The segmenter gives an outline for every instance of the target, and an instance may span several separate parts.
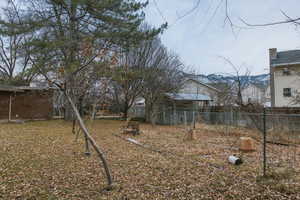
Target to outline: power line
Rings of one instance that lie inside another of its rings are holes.
[[[157,0],[153,0],[155,6],[157,11],[158,11],[159,14],[165,22],[168,22],[162,11],[160,9],[156,1]]]
[[[175,25],[177,22],[191,14],[200,6],[201,0],[197,0],[197,1],[194,7],[182,15],[177,18],[173,23],[173,24],[170,25],[170,27]]]
[[[182,15],[177,17],[177,18],[170,26],[169,24],[169,28],[173,26],[179,21],[191,14],[200,6],[201,0],[197,0],[197,1],[194,7],[192,8]],[[167,18],[166,18],[161,9],[160,9],[156,0],[153,0],[154,5],[156,9],[161,17],[165,22],[168,22]]]

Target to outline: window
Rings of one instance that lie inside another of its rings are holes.
[[[286,97],[291,97],[291,88],[283,88],[283,96]]]

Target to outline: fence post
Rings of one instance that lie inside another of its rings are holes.
[[[193,109],[193,127],[195,130],[195,111]]]
[[[184,111],[184,118],[185,126],[187,126],[187,118],[186,111]]]
[[[12,95],[10,95],[9,98],[9,111],[8,122],[11,122],[12,108]]]
[[[231,106],[230,109],[230,126],[233,126],[234,117],[233,114],[233,110]]]
[[[263,176],[266,176],[266,158],[267,160],[266,155],[266,111],[264,107],[263,112]]]

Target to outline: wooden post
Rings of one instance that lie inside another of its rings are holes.
[[[12,96],[10,93],[9,104],[9,111],[8,122],[12,121],[11,120],[11,115],[12,111],[11,113],[12,109]]]
[[[266,147],[267,143],[266,142],[266,110],[264,106],[263,113],[263,176],[266,176],[266,166],[267,164],[266,160],[267,162]]]
[[[193,112],[193,127],[195,130],[195,109]]]

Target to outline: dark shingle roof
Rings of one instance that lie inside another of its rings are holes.
[[[23,90],[13,86],[1,85],[0,86],[0,91],[9,92],[23,92]]]
[[[271,59],[271,65],[280,65],[291,64],[300,63],[300,50],[288,50],[290,51],[286,51],[278,52],[277,54],[277,58],[275,59]]]
[[[14,86],[4,85],[0,85],[0,91],[11,92],[24,92],[24,90],[46,90],[50,88],[48,87],[37,87],[21,86]]]

